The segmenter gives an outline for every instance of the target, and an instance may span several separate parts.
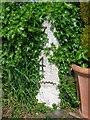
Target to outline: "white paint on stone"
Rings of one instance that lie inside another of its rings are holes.
[[[46,66],[43,68],[45,72],[43,72],[44,78],[39,82],[51,82],[55,83],[55,85],[48,83],[41,83],[41,87],[37,96],[35,97],[37,98],[39,103],[45,103],[45,105],[52,108],[52,104],[57,104],[55,105],[59,106],[61,101],[58,97],[59,95],[59,91],[57,87],[57,86],[59,82],[58,73],[58,69],[54,64],[50,64],[48,61],[49,56],[46,56],[43,50],[41,53],[40,59],[41,58],[43,57],[43,64]],[[47,22],[49,21],[46,21],[43,23],[43,26],[47,27],[46,31],[45,29],[45,33],[46,33],[49,40],[45,47],[51,47],[51,43],[53,43],[57,48],[59,45],[59,44],[54,35],[53,36],[53,32],[50,30],[51,24]],[[50,53],[52,53],[51,50]]]
[[[47,36],[49,39],[48,44],[47,42],[46,47],[51,47],[51,43],[53,43],[57,48],[59,45],[59,44],[57,40],[53,34],[54,33],[50,30],[51,24],[47,21],[46,20],[43,24],[44,27],[48,27],[47,28],[45,32],[47,35]]]

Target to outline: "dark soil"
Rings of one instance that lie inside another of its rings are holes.
[[[25,120],[27,118],[48,118],[46,117],[51,118],[81,118],[81,116],[80,116],[78,108],[76,108],[76,110],[75,108],[73,112],[70,111],[70,109],[66,109],[56,110],[55,111],[51,113],[46,113],[48,114],[44,113],[46,114],[39,113],[29,114],[25,114],[27,113],[23,112],[22,111],[21,118],[23,118],[23,120]],[[3,112],[2,110],[3,116],[2,114],[3,118],[2,120],[4,120],[6,118],[11,118],[11,114],[12,110],[11,108],[3,108]]]

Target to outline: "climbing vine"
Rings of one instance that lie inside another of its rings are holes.
[[[79,8],[76,6],[70,3],[60,3],[62,2],[56,3],[31,3],[10,2],[6,3],[2,3],[2,54],[1,59],[2,57],[3,83],[3,92],[4,90],[3,102],[4,106],[11,106],[15,110],[13,111],[27,110],[28,112],[32,112],[34,107],[35,110],[35,105],[37,106],[37,103],[36,96],[39,90],[40,86],[39,82],[41,78],[40,73],[39,56],[41,52],[44,48],[43,47],[47,41],[48,40],[46,35],[44,31],[44,28],[42,24],[46,19],[48,15],[48,20],[51,22],[53,31],[55,36],[59,42],[60,45],[57,49],[52,43],[52,47],[53,55],[50,55],[50,57],[49,61],[52,63],[56,64],[59,70],[60,86],[59,84],[60,94],[59,96],[62,100],[62,104],[63,108],[65,107],[72,106],[76,107],[79,103],[76,97],[76,93],[75,84],[72,77],[67,79],[68,78],[66,77],[71,75],[71,71],[70,64],[73,62],[77,62],[78,64],[82,64],[83,60],[87,61],[87,56],[84,55],[87,53],[87,50],[83,50],[80,44],[80,34],[82,31],[82,25],[81,20],[79,14]],[[40,110],[44,112],[45,108]],[[83,64],[83,66],[87,66],[87,64]],[[37,107],[39,111],[40,107]],[[49,53],[47,50],[47,54]]]
[[[57,3],[59,4],[53,3],[52,7],[53,9],[53,13],[52,11],[49,17],[49,21],[50,20],[52,25],[51,29],[54,33],[54,34],[57,39],[59,43],[59,47],[57,48],[53,45],[51,46],[53,53],[53,55],[50,55],[49,61],[52,63],[56,64],[59,70],[58,74],[60,79],[60,83],[58,87],[60,91],[60,95],[58,96],[62,99],[62,103],[61,107],[63,108],[70,107],[76,107],[79,105],[79,101],[76,94],[75,81],[72,75],[73,75],[72,72],[70,65],[70,64],[74,63],[82,66],[83,67],[88,67],[88,59],[87,52],[88,54],[88,49],[83,49],[81,45],[80,35],[82,31],[83,25],[83,23],[80,16],[79,11],[79,6],[78,8],[75,4],[67,3]]]
[[[45,4],[25,3],[9,2],[11,3],[2,3],[2,59],[3,81],[3,89],[4,93],[3,100],[4,106],[8,106],[9,108],[11,105],[15,112],[16,111],[25,109],[29,112],[32,112],[33,110],[33,106],[34,108],[37,103],[36,96],[40,87],[39,81],[41,78],[40,74],[39,73],[40,69],[39,68],[39,57],[40,53],[43,48],[44,45],[47,40],[46,34],[44,33],[44,29],[42,25],[45,19],[46,13],[43,8]]]

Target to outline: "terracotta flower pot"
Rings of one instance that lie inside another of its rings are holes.
[[[80,100],[80,112],[82,117],[84,118],[88,118],[90,120],[90,69],[88,68],[84,68],[80,67],[75,64],[72,64],[71,66],[75,73],[76,83],[77,90],[77,94]]]

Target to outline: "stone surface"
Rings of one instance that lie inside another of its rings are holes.
[[[53,118],[60,118],[61,116],[61,111],[60,110],[56,110],[48,115],[50,116],[48,117]]]
[[[58,106],[60,106],[60,102],[62,101],[58,98],[59,94],[59,90],[58,90],[57,86],[59,83],[58,73],[58,69],[54,64],[50,64],[48,61],[49,56],[46,56],[44,52],[43,50],[41,53],[40,59],[41,58],[43,57],[43,65],[44,63],[45,67],[43,67],[44,72],[40,73],[44,75],[44,77],[41,81],[41,87],[39,92],[37,96],[35,97],[37,98],[39,103],[44,103],[42,102],[46,103],[45,105],[52,108],[52,105],[55,104]],[[45,21],[43,24],[43,26],[47,27],[46,31],[44,32],[46,33],[49,40],[45,47],[47,47],[47,48],[51,46],[51,43],[53,43],[57,48],[59,44],[58,42],[53,34],[53,33],[50,29],[51,25],[52,24],[48,23],[48,21]],[[51,54],[53,54],[51,50],[50,53]],[[55,84],[50,84],[50,83],[54,83]],[[42,83],[43,82],[45,83]]]

